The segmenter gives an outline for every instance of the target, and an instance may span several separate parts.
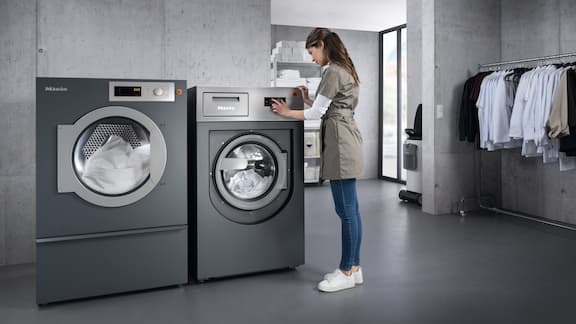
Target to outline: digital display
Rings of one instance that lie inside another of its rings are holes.
[[[264,100],[264,106],[269,107],[271,107],[273,102],[272,99],[283,102],[286,102],[286,97],[265,97]]]
[[[119,86],[118,86],[114,86],[114,95],[120,97],[141,97],[142,95],[142,87]]]

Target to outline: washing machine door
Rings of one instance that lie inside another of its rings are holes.
[[[240,223],[257,223],[265,220],[272,216],[277,209],[270,210],[270,205],[277,200],[287,188],[288,175],[287,153],[282,151],[279,145],[267,137],[259,134],[245,134],[235,138],[224,145],[215,159],[213,174],[217,192],[226,204],[234,209],[230,213],[230,209],[221,211],[227,218]]]
[[[58,125],[58,193],[73,192],[86,201],[102,207],[118,207],[131,204],[143,198],[158,184],[166,164],[166,144],[160,129],[151,119],[141,112],[127,107],[117,106],[108,106],[90,112],[71,125]]]

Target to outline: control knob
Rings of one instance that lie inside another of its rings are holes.
[[[164,94],[164,90],[161,88],[154,88],[153,93],[156,96],[162,96]]]

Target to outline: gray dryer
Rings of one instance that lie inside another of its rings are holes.
[[[36,236],[37,258],[37,304],[187,283],[187,119],[185,81],[81,79],[71,78],[37,78],[37,227]]]
[[[281,117],[271,111],[271,98],[281,98],[294,108],[303,108],[303,102],[298,90],[290,88],[243,88],[195,87],[188,90],[189,110],[192,142],[197,148],[189,159],[191,204],[190,223],[191,279],[201,280],[287,268],[293,268],[304,263],[303,126],[303,122]]]

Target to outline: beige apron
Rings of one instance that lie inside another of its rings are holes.
[[[321,155],[320,178],[329,180],[348,179],[360,177],[363,171],[362,145],[363,141],[354,119],[354,112],[349,109],[329,109],[322,118],[321,127]]]

